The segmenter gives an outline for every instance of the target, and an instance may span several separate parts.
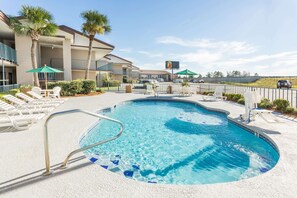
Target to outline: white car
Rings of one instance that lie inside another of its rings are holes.
[[[183,81],[183,79],[175,79],[174,78],[173,83],[182,83]]]

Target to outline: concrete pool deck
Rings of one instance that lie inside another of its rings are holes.
[[[206,197],[297,197],[297,122],[284,117],[279,119],[283,122],[268,124],[260,118],[249,125],[259,128],[275,142],[279,149],[280,155],[279,161],[273,169],[259,176],[235,182],[203,185],[176,185],[143,183],[132,180],[106,170],[91,162],[80,153],[75,156],[66,170],[57,169],[56,165],[61,163],[69,152],[78,148],[78,142],[80,135],[97,119],[81,114],[73,114],[54,119],[49,123],[49,140],[51,164],[55,170],[51,176],[43,176],[45,165],[44,161],[43,132],[44,119],[25,131],[0,133],[0,197],[197,197],[201,196]],[[99,109],[106,108],[127,100],[146,98],[151,96],[140,94],[108,93],[96,96],[71,98],[54,111],[60,111],[78,108],[94,112]],[[217,102],[207,102],[201,101],[201,96],[196,95],[189,97],[174,97],[180,99],[198,102],[207,107],[220,109],[230,112],[230,117],[235,119],[244,112],[244,107],[230,102],[221,101]]]

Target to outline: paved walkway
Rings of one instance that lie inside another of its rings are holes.
[[[25,131],[5,133],[0,133],[0,197],[122,197],[196,197],[200,196],[207,197],[296,197],[297,193],[297,122],[286,119],[280,119],[284,123],[274,124],[268,124],[260,119],[252,123],[251,126],[263,129],[268,136],[276,143],[280,151],[280,159],[275,168],[265,174],[255,177],[235,182],[204,185],[175,185],[151,184],[135,181],[110,172],[91,163],[81,154],[76,155],[69,166],[66,170],[59,170],[56,166],[52,167],[57,170],[50,176],[42,176],[44,169],[43,130],[44,119]],[[73,114],[60,118],[54,118],[49,126],[49,134],[51,165],[56,165],[62,162],[68,153],[78,147],[78,140],[83,131],[87,129],[96,119],[80,114]],[[79,108],[95,112],[96,110],[109,107],[122,101],[148,97],[142,94],[107,93],[102,95],[87,97],[71,98],[66,102],[55,110],[58,111]],[[243,106],[227,102],[202,102],[200,96],[193,96],[181,98],[186,100],[197,101],[207,107],[223,109],[230,112],[230,118],[237,118],[244,110]]]

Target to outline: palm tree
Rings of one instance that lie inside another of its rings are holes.
[[[82,25],[82,29],[83,33],[89,37],[89,48],[88,52],[87,69],[85,75],[85,79],[88,79],[89,77],[89,72],[91,63],[92,47],[93,41],[95,37],[96,34],[100,34],[102,35],[111,31],[111,26],[110,28],[109,22],[107,16],[99,13],[98,11],[88,10],[89,11],[82,12],[81,15],[85,22]]]
[[[10,18],[11,29],[12,28],[16,34],[21,35],[25,35],[30,36],[32,40],[31,51],[31,58],[33,70],[37,68],[37,58],[36,54],[38,39],[39,41],[40,36],[51,36],[55,34],[57,30],[57,25],[53,22],[53,18],[51,14],[46,10],[40,7],[26,6],[22,6],[22,7],[19,13],[21,15],[18,17],[14,17]],[[36,86],[40,86],[39,81],[37,73],[33,73],[34,81],[34,85]]]

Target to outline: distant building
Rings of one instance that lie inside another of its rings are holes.
[[[171,73],[167,72],[169,71],[161,70],[140,70],[140,79],[154,79],[163,78],[165,82],[166,81],[170,81],[171,79]]]

